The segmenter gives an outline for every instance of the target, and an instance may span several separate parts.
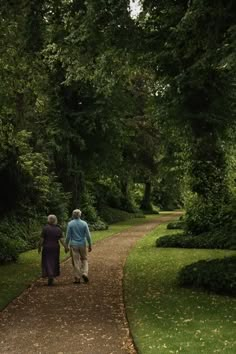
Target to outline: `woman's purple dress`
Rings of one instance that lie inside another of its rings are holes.
[[[60,265],[59,260],[60,252],[59,239],[62,238],[62,231],[59,226],[55,225],[52,225],[48,224],[43,228],[41,236],[43,239],[42,262],[42,277],[54,278],[55,277],[60,275]]]

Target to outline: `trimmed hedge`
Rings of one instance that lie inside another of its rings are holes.
[[[175,222],[171,222],[167,225],[167,229],[184,229],[185,224],[184,221],[177,221]]]
[[[203,260],[192,264],[185,267],[179,272],[178,279],[180,285],[186,287],[191,287],[200,288],[220,294],[223,294],[232,296],[236,296],[236,256],[233,256],[222,259],[208,260]]]
[[[107,207],[104,207],[100,210],[99,215],[106,223],[111,224],[118,222],[128,220],[137,217],[145,217],[142,212],[132,213],[127,212],[122,210],[116,209],[109,207],[105,206]]]
[[[182,233],[178,233],[174,235],[167,235],[160,238],[156,240],[156,246],[159,247],[196,248],[213,249],[227,249],[236,250],[236,230],[228,228],[220,228],[222,229],[212,231],[208,233],[204,233],[196,236],[188,235]]]

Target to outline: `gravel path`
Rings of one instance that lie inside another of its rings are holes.
[[[171,220],[180,214],[167,215],[134,227],[94,244],[93,250],[89,255],[89,284],[73,284],[72,268],[70,260],[62,264],[60,277],[57,281],[55,286],[51,287],[45,286],[45,281],[40,279],[11,303],[0,314],[0,354],[8,354],[81,354],[132,354],[136,353],[130,336],[124,308],[122,283],[123,271],[123,266],[130,249],[135,245],[136,241],[162,223]]]

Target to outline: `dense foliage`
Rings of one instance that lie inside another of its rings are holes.
[[[236,11],[235,2],[231,1],[220,1],[214,2],[205,0],[181,1],[182,2],[143,0],[144,9],[139,19],[140,27],[143,31],[147,54],[149,61],[156,73],[157,108],[162,116],[180,127],[184,134],[189,133],[188,146],[188,177],[187,184],[191,192],[185,199],[185,203],[187,210],[186,224],[189,232],[196,234],[211,229],[214,224],[219,222],[222,207],[229,202],[229,191],[226,150],[225,145],[226,141],[232,137],[232,130],[235,120],[235,60],[236,54],[235,37],[235,15]]]
[[[210,231],[203,232],[197,235],[189,234],[188,229],[186,226],[186,217],[182,215],[181,220],[167,224],[167,229],[183,229],[183,231],[173,235],[162,236],[156,240],[156,247],[173,247],[190,248],[194,248],[223,249],[229,249],[236,250],[236,211],[235,202],[222,209],[224,210],[221,216],[220,222]]]
[[[208,260],[202,260],[187,266],[181,269],[179,273],[179,281],[180,285],[188,287],[191,286],[191,287],[202,288],[206,290],[221,294],[231,295],[236,296],[236,256],[233,256],[222,259]]]
[[[199,235],[188,235],[181,233],[174,235],[170,235],[164,236],[156,240],[156,247],[178,247],[182,248],[213,249],[229,249],[236,250],[236,240],[235,233],[236,235],[236,230],[229,227],[224,228],[220,228],[219,230],[215,230],[207,233],[203,233]]]
[[[184,229],[185,225],[185,222],[180,220],[178,221],[171,222],[167,225],[167,229]]]
[[[19,223],[19,222],[16,218],[10,217],[12,218],[6,218],[0,222],[0,264],[11,261],[16,261],[20,253],[24,251],[28,250],[37,246],[39,237],[39,232],[35,232],[35,230],[39,229],[40,221],[31,220],[30,219],[28,223],[24,222]]]
[[[196,234],[214,230],[224,216],[225,206],[231,204],[235,197],[235,72],[235,2],[220,0],[214,3],[208,0],[164,1],[142,0],[143,9],[137,18],[131,18],[128,0],[79,1],[75,0],[21,0],[7,2],[1,1],[0,12],[0,76],[0,225],[8,218],[23,226],[30,225],[22,235],[22,242],[27,239],[27,245],[33,245],[29,235],[39,231],[41,220],[49,213],[57,214],[60,224],[67,221],[73,208],[79,207],[92,228],[107,228],[106,223],[140,212],[152,212],[158,208],[171,209],[185,206],[187,210],[185,226],[189,234]],[[118,209],[130,214],[118,213],[114,214],[113,209]],[[10,235],[16,234],[13,225]],[[11,235],[8,248],[12,249]]]

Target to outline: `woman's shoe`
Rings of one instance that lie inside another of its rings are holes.
[[[54,279],[52,278],[48,278],[48,286],[52,286],[54,281]]]

